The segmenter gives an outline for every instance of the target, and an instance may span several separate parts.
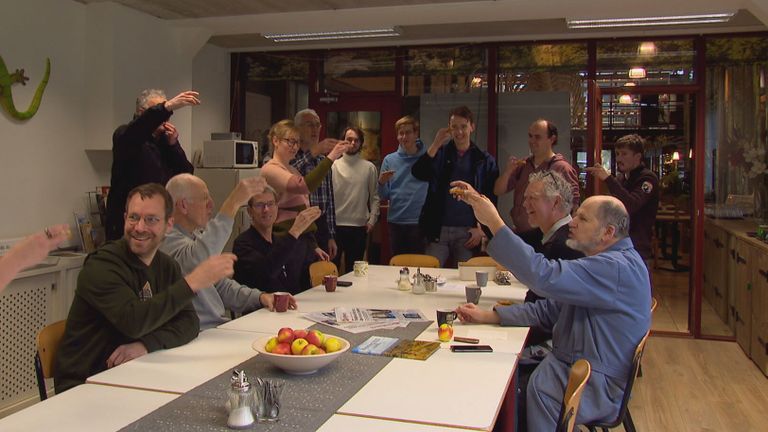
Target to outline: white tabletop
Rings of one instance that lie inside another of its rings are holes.
[[[340,279],[354,282],[352,287],[338,287],[334,293],[326,292],[321,285],[297,295],[298,310],[276,313],[260,310],[219,326],[220,329],[247,331],[263,333],[276,333],[281,327],[302,328],[310,326],[315,323],[302,317],[305,312],[329,311],[338,306],[378,308],[409,309],[421,309],[429,318],[435,320],[435,309],[446,308],[453,309],[465,302],[464,286],[473,282],[459,280],[457,269],[421,269],[425,274],[446,276],[447,282],[444,286],[438,287],[438,292],[419,295],[408,292],[398,291],[396,287],[399,270],[397,267],[371,265],[367,277],[356,277],[350,274],[344,275]],[[511,300],[521,303],[525,296],[526,288],[515,280],[511,286],[497,285],[494,281],[490,281],[483,291],[479,306],[485,308],[491,308],[499,300]],[[498,326],[477,326],[482,327],[498,329]],[[411,272],[416,272],[414,267]]]
[[[408,422],[386,420],[347,415],[335,414],[317,430],[320,432],[358,432],[362,431],[369,432],[427,432],[456,431],[467,430],[461,428],[438,426]]]
[[[102,384],[182,394],[252,357],[257,353],[250,347],[253,340],[263,336],[253,333],[223,330],[219,329],[210,329],[200,333],[198,337],[188,344],[172,349],[156,351],[95,375],[88,378],[87,383]]]
[[[0,430],[5,432],[18,431],[35,431],[80,432],[90,430],[102,431],[117,430],[122,428],[178,397],[179,395],[99,385],[84,384],[73,388],[59,395],[53,396],[46,400],[0,420]]]
[[[426,361],[395,359],[390,363],[339,409],[338,413],[364,416],[484,430],[492,430],[507,388],[511,382],[518,355],[503,353],[454,353],[448,350],[439,350]]]

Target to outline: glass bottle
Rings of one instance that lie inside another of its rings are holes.
[[[413,295],[414,294],[420,295],[425,293],[424,276],[420,271],[420,268],[417,268],[417,273],[415,274],[414,281],[412,288]]]
[[[252,409],[254,404],[254,391],[244,371],[238,371],[237,379],[232,379],[230,388],[228,392],[228,397],[230,405],[230,411],[227,423],[228,427],[234,429],[243,429],[251,427],[255,421]]]
[[[398,283],[398,290],[403,291],[410,291],[412,287],[410,280],[409,270],[406,266],[400,270],[400,277]]]

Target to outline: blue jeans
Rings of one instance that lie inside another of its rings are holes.
[[[470,235],[468,230],[473,227],[460,227],[442,226],[440,234],[440,239],[436,242],[431,242],[427,244],[425,253],[436,257],[440,262],[440,267],[445,267],[449,257],[451,255],[456,263],[466,261],[473,256],[473,250],[465,248],[464,243],[469,239]]]

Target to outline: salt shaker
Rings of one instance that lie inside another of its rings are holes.
[[[228,397],[230,404],[230,411],[227,423],[228,427],[234,429],[243,429],[251,427],[255,421],[253,414],[252,408],[254,404],[254,391],[244,371],[240,370],[237,374],[237,379],[232,379],[230,388],[228,393]]]
[[[413,294],[421,295],[425,293],[424,276],[420,271],[420,268],[417,268],[417,272],[414,278],[414,283],[412,289]]]
[[[409,270],[407,267],[403,267],[400,271],[400,277],[398,283],[398,290],[403,291],[408,291],[412,288],[410,280]]]

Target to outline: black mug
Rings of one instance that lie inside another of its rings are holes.
[[[438,327],[443,324],[446,323],[452,326],[455,319],[457,319],[457,315],[455,311],[450,309],[439,309],[436,311],[437,317],[437,323]]]

